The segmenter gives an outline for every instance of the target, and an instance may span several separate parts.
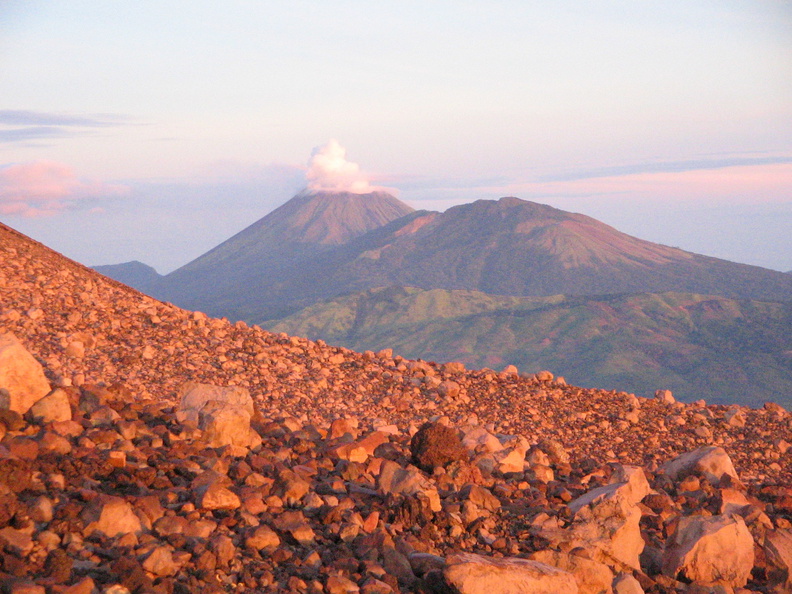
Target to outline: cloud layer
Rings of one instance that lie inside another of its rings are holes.
[[[346,150],[334,139],[323,146],[314,149],[308,165],[307,177],[309,189],[315,191],[348,192],[361,194],[371,192],[377,189],[371,185],[367,176],[361,172],[358,164],[346,160]]]
[[[66,138],[87,134],[96,129],[130,124],[130,119],[126,116],[114,114],[86,115],[80,115],[24,110],[0,110],[0,143],[24,143],[48,139]]]
[[[0,167],[0,214],[28,217],[46,216],[74,207],[82,200],[123,195],[128,193],[128,187],[96,181],[81,180],[68,165],[51,161],[37,161],[29,163],[17,164]]]

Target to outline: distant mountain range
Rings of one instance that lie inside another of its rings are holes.
[[[792,278],[784,273],[703,256],[631,237],[591,218],[514,198],[478,201],[438,212],[416,211],[384,192],[363,195],[343,193],[302,193],[219,246],[160,280],[153,288],[154,295],[182,306],[232,318],[258,322],[288,315],[308,305],[345,294],[390,285],[412,286],[425,289],[474,290],[491,294],[520,296],[579,295],[673,291],[767,300],[792,299]]]
[[[526,370],[547,366],[583,385],[639,391],[676,386],[688,400],[705,397],[719,401],[747,392],[744,401],[767,397],[792,385],[792,370],[784,352],[792,347],[781,339],[788,320],[784,303],[792,301],[792,275],[705,256],[631,237],[589,217],[510,197],[472,202],[439,212],[415,211],[384,191],[365,195],[306,191],[202,256],[142,290],[183,307],[361,348],[392,346],[410,356],[440,360],[462,359],[473,365],[491,366],[514,363]],[[440,302],[448,304],[453,315],[437,314]],[[430,302],[433,308],[416,317],[415,308]]]

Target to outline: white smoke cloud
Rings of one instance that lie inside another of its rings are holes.
[[[379,189],[371,185],[365,174],[361,172],[358,164],[346,160],[346,151],[336,140],[332,139],[324,146],[315,148],[310,159],[306,176],[308,180],[308,188],[315,191],[348,192],[360,194],[372,192]]]

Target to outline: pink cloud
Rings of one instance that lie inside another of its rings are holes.
[[[0,168],[0,213],[28,217],[35,217],[52,215],[69,208],[73,208],[79,201],[87,199],[123,195],[130,191],[126,186],[105,183],[100,181],[79,179],[72,168],[62,163],[50,161],[38,161],[29,163],[15,164]]]
[[[594,197],[636,201],[651,200],[745,204],[750,203],[789,202],[792,198],[792,163],[745,165],[708,169],[672,172],[648,172],[570,180],[516,183],[502,186],[489,186],[479,188],[491,193],[508,194],[535,200],[546,198],[579,198]]]
[[[768,164],[770,165],[737,166],[718,169],[704,169],[682,172],[645,173],[597,180],[581,180],[581,186],[589,186],[601,192],[615,192],[628,193],[636,197],[664,197],[669,200],[693,201],[702,200],[716,200],[724,202],[743,203],[786,201],[792,199],[792,164]]]

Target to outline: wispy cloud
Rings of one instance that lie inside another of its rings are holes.
[[[21,110],[0,110],[0,124],[15,126],[56,126],[103,127],[114,126],[129,123],[130,117],[117,114],[79,115]]]
[[[82,115],[44,112],[25,110],[0,110],[0,143],[14,143],[70,137],[92,133],[96,129],[128,125],[133,123],[130,117],[117,114]]]
[[[542,176],[535,181],[541,182],[557,182],[636,175],[650,173],[677,173],[704,170],[724,169],[733,167],[787,164],[792,163],[792,156],[786,155],[779,156],[734,156],[715,158],[705,158],[675,161],[653,161],[587,169],[581,169]]]
[[[126,186],[78,178],[73,169],[62,163],[50,161],[37,161],[30,163],[16,164],[0,167],[0,214],[28,217],[48,216],[76,206],[80,201],[127,194],[129,190]]]

